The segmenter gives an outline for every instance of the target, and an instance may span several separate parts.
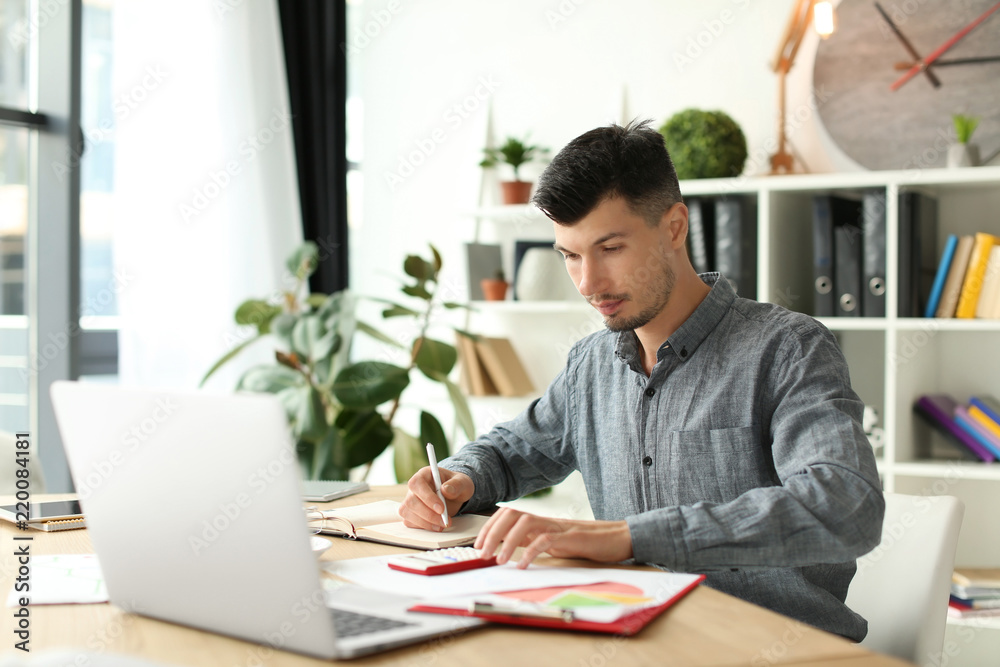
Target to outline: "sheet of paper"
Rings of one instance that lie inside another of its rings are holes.
[[[560,568],[532,566],[524,570],[518,570],[514,563],[443,575],[429,576],[396,571],[389,568],[386,561],[393,556],[378,556],[367,558],[321,562],[325,570],[361,586],[383,591],[427,599],[450,597],[468,594],[601,582],[603,575],[604,570],[581,568]]]
[[[589,583],[570,588],[563,584],[540,589],[509,593],[498,592],[469,594],[448,598],[433,599],[432,605],[463,610],[469,609],[473,602],[488,603],[500,608],[515,611],[528,611],[564,609],[572,610],[576,619],[600,623],[609,623],[643,608],[658,606],[671,599],[698,579],[700,575],[609,568],[605,569],[584,569],[588,573],[593,573],[601,583]]]
[[[98,561],[95,554],[72,554],[70,555],[40,555],[30,557],[30,591],[20,593],[12,586],[7,602],[8,607],[18,606],[19,597],[28,597],[31,605],[48,604],[97,603],[108,602],[108,595]]]

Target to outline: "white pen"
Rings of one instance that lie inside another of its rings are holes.
[[[442,485],[435,452],[433,445],[429,443],[426,446],[429,463],[434,483],[435,491],[442,504],[443,509],[441,515],[444,527],[447,528],[449,523],[447,504],[442,493]]]

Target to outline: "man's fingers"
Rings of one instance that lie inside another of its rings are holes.
[[[546,532],[539,535],[526,546],[517,565],[518,570],[527,568],[534,559],[543,553],[548,552],[555,541],[556,535],[550,532]]]

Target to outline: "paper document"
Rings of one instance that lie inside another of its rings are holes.
[[[451,597],[468,594],[552,586],[596,583],[605,579],[604,569],[547,567],[533,565],[524,570],[517,569],[515,563],[509,562],[504,565],[429,577],[390,569],[387,563],[392,556],[371,557],[337,561],[325,561],[321,563],[325,570],[361,586],[382,591],[428,599]]]
[[[69,555],[40,555],[30,557],[31,577],[29,591],[17,591],[16,586],[12,586],[7,602],[8,607],[17,607],[19,598],[28,597],[30,605],[49,604],[95,603],[107,602],[109,598],[97,558],[95,554],[73,554]]]
[[[486,603],[500,610],[531,613],[547,609],[572,611],[576,620],[598,623],[610,623],[643,609],[662,605],[699,580],[701,575],[623,569],[564,568],[584,572],[595,577],[597,582],[578,585],[561,584],[515,590],[494,589],[492,593],[471,593],[449,598],[438,598],[433,601],[434,607],[455,609],[464,611],[470,609],[473,603]]]

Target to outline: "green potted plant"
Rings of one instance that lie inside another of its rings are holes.
[[[548,149],[537,145],[532,145],[513,137],[508,137],[504,143],[498,148],[484,148],[485,157],[479,164],[485,168],[491,168],[503,163],[510,165],[513,169],[514,181],[501,181],[502,192],[504,204],[520,204],[527,203],[530,199],[532,183],[520,179],[519,169],[522,165],[531,161],[542,157],[548,153]]]
[[[431,245],[432,258],[407,255],[402,268],[410,280],[401,290],[414,306],[381,300],[383,318],[413,317],[416,335],[407,345],[356,319],[353,295],[346,291],[327,295],[308,292],[308,278],[318,266],[318,247],[309,241],[288,257],[287,266],[294,278],[293,286],[276,300],[249,299],[236,309],[235,322],[255,328],[253,335],[222,357],[205,375],[202,384],[219,368],[257,340],[268,339],[275,344],[274,363],[253,366],[241,376],[236,389],[277,394],[285,408],[303,472],[308,479],[347,479],[351,470],[365,465],[365,477],[374,459],[392,445],[396,478],[402,482],[427,463],[425,443],[433,443],[438,458],[449,456],[449,444],[438,418],[426,410],[420,411],[417,436],[393,423],[413,371],[445,385],[455,410],[456,421],[470,440],[475,436],[471,414],[461,390],[447,377],[457,361],[456,347],[426,336],[433,314],[440,307],[456,309],[465,305],[440,301],[435,295],[442,262],[438,251]],[[398,364],[383,360],[352,362],[349,358],[352,337],[356,329],[396,349],[403,361]]]
[[[970,143],[971,138],[980,121],[980,117],[961,114],[953,114],[952,119],[958,143],[949,147],[947,158],[947,167],[952,168],[974,166],[978,166],[980,162],[979,150],[977,145]]]
[[[742,173],[748,153],[746,139],[740,127],[732,118],[722,111],[711,111],[689,108],[675,114],[661,126],[660,132],[663,136],[679,179],[689,179],[735,177]]]

